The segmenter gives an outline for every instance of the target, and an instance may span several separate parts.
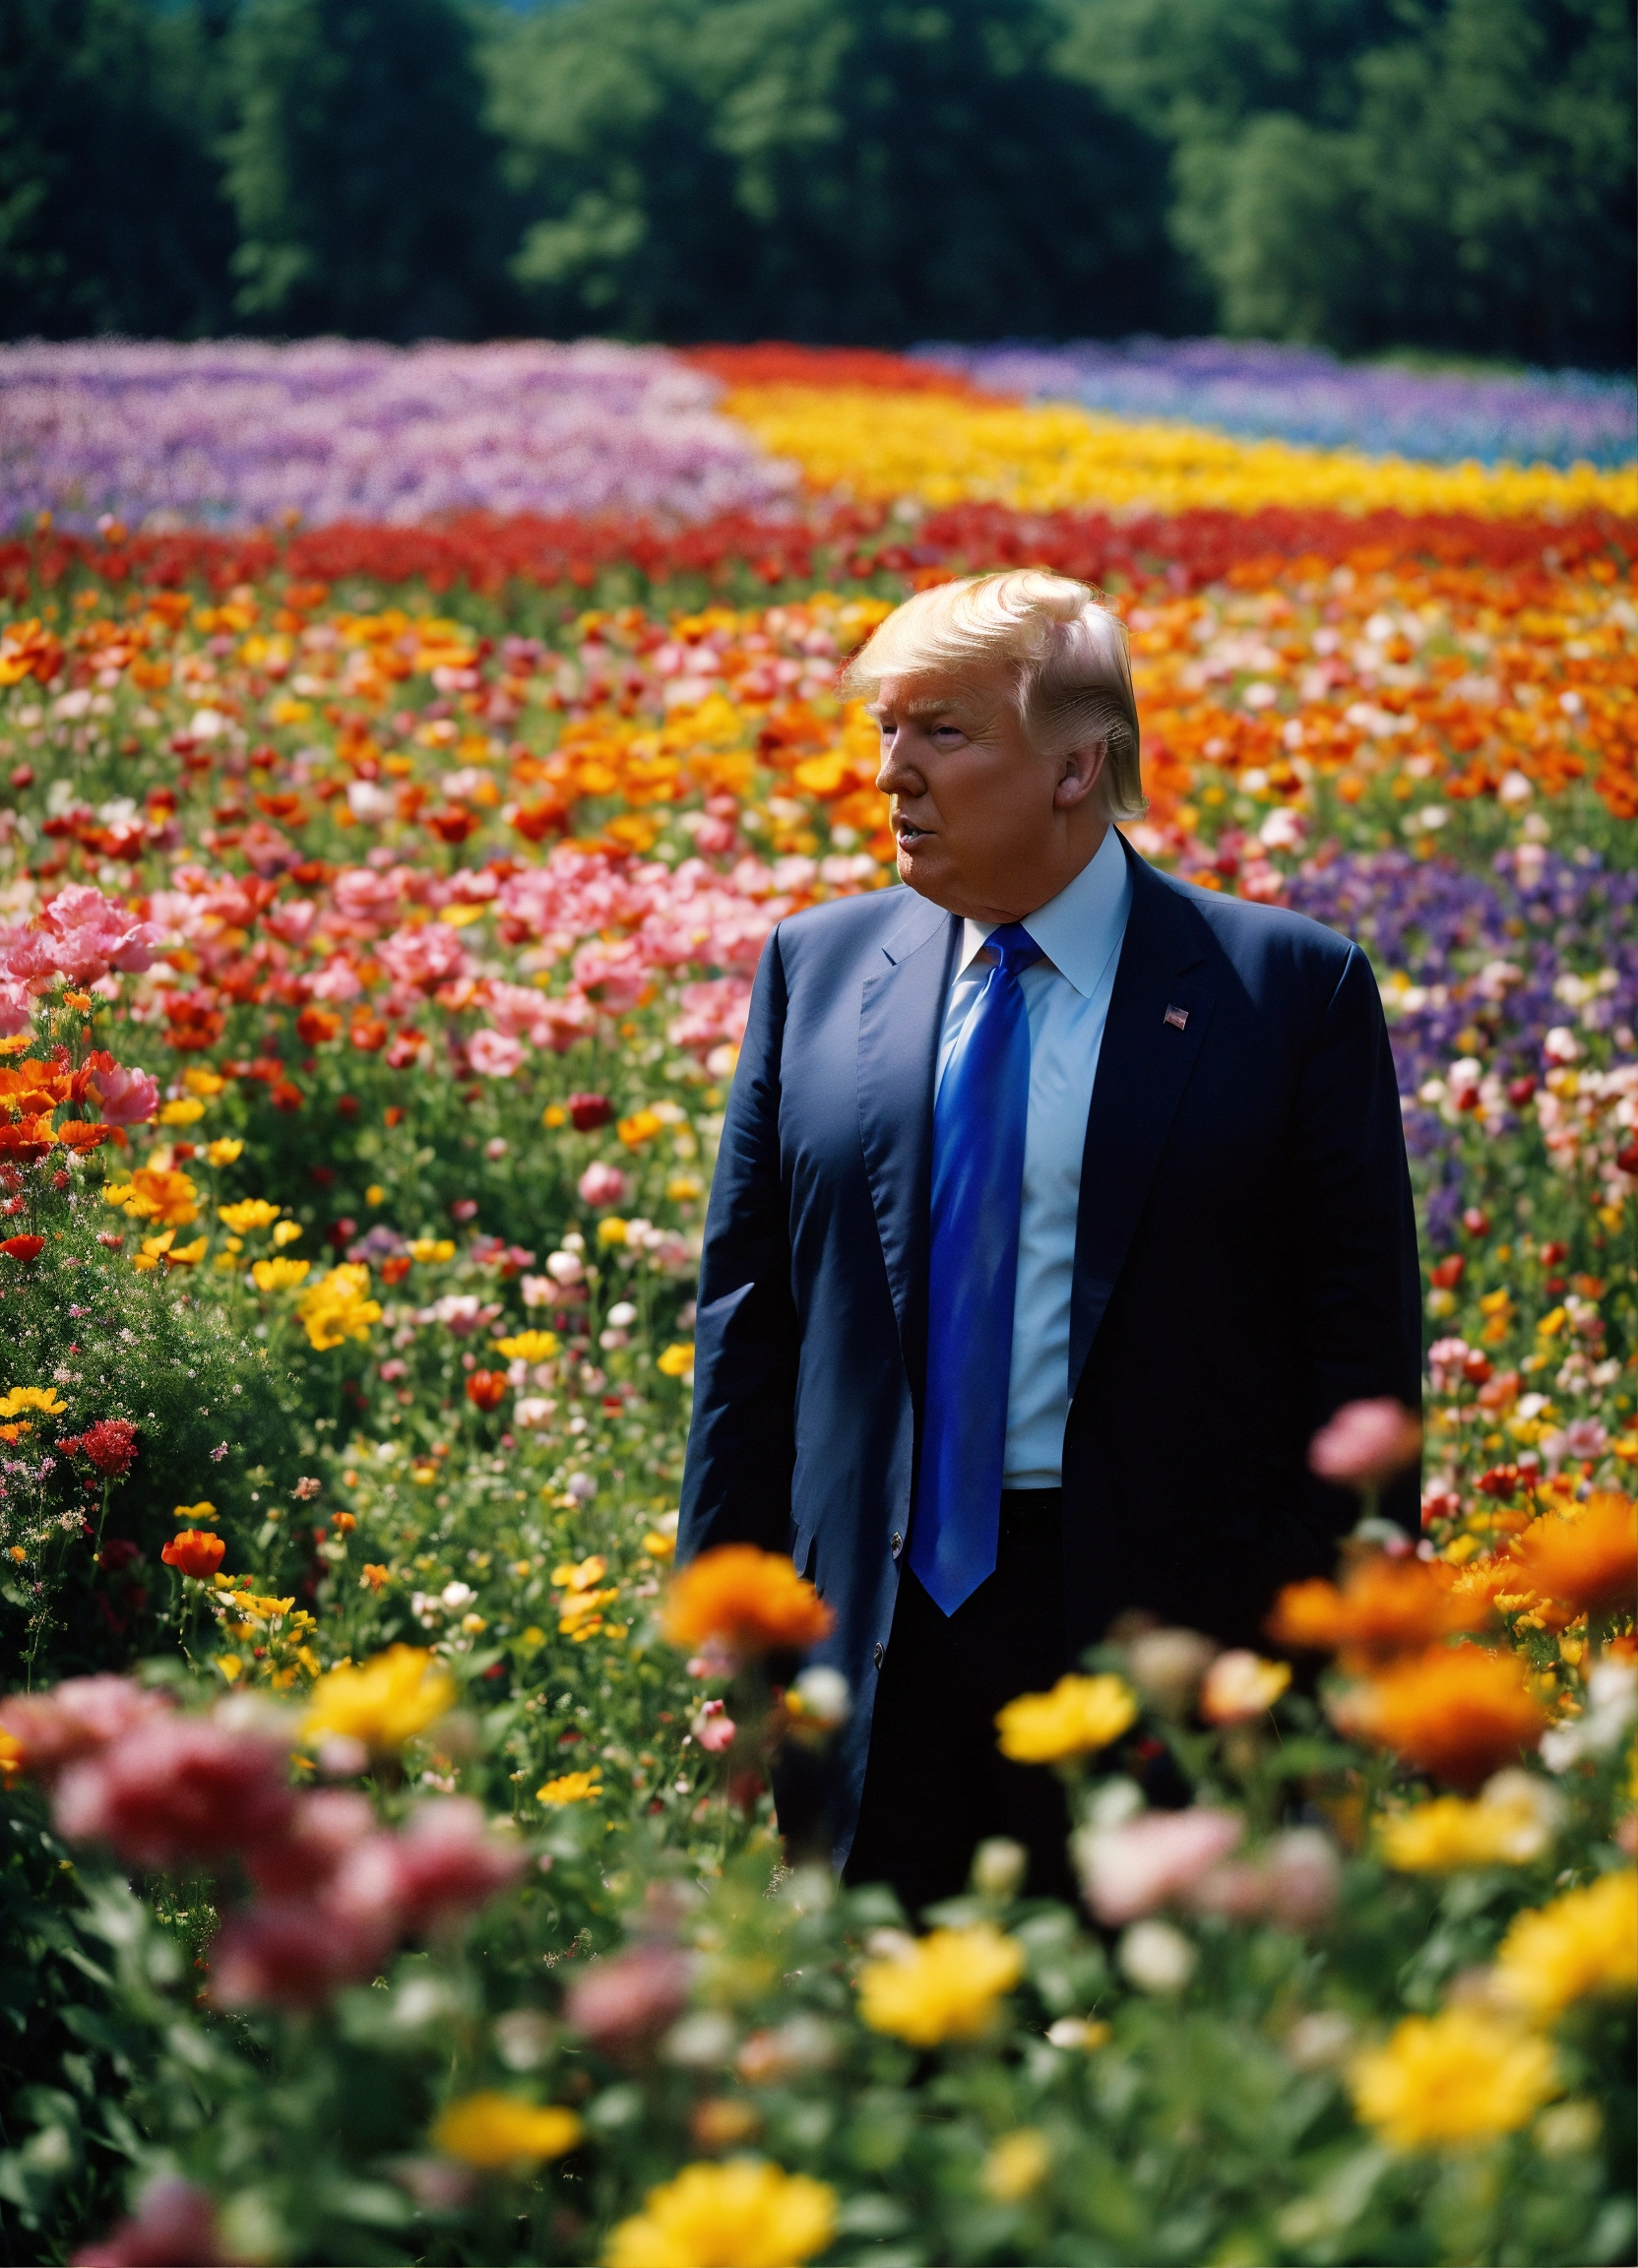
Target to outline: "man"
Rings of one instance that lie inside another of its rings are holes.
[[[828,904],[780,924],[763,953],[706,1223],[680,1557],[731,1540],[790,1551],[837,1615],[823,1654],[849,1675],[855,1708],[841,1746],[834,1825],[849,1878],[890,1880],[911,1911],[961,1888],[977,1839],[1010,1833],[1029,1849],[1033,1890],[1066,1890],[1062,1801],[1051,1774],[998,1758],[992,1716],[1015,1692],[1046,1688],[1120,1612],[1135,1608],[1231,1640],[1253,1640],[1277,1585],[1327,1568],[1354,1505],[1307,1472],[1309,1438],[1346,1402],[1419,1396],[1419,1285],[1396,1081],[1376,985],[1358,949],[1312,921],[1177,883],[1139,859],[1111,823],[1142,811],[1138,722],[1122,626],[1078,583],[1026,570],[937,587],[900,607],[849,667],[845,687],[873,695],[904,889]]]

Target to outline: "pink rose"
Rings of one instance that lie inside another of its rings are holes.
[[[1373,1488],[1416,1462],[1420,1453],[1421,1427],[1418,1419],[1397,1400],[1382,1398],[1344,1405],[1311,1440],[1308,1460],[1311,1471],[1323,1479],[1364,1490]]]
[[[474,1033],[469,1043],[468,1053],[473,1070],[483,1077],[511,1078],[523,1061],[524,1049],[519,1040],[485,1026]]]
[[[1116,1828],[1091,1831],[1077,1838],[1077,1857],[1084,1894],[1097,1920],[1119,1926],[1183,1894],[1235,1847],[1243,1834],[1243,1822],[1237,1814],[1199,1806],[1180,1811],[1150,1811]]]
[[[626,1175],[617,1167],[601,1162],[595,1162],[583,1172],[578,1184],[579,1195],[586,1204],[598,1209],[617,1205],[628,1197],[630,1186]]]

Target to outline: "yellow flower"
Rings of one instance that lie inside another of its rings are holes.
[[[657,1366],[662,1375],[675,1378],[692,1377],[695,1363],[695,1353],[692,1343],[670,1343],[657,1358]]]
[[[410,1248],[411,1258],[418,1263],[443,1262],[454,1258],[456,1246],[452,1240],[423,1237],[411,1241]]]
[[[207,1499],[192,1505],[177,1504],[173,1509],[173,1517],[178,1520],[189,1520],[201,1522],[214,1521],[219,1515],[214,1504]]]
[[[447,2107],[434,2127],[431,2139],[438,2150],[475,2168],[492,2172],[557,2158],[576,2147],[584,2130],[578,2114],[559,2106],[538,2107],[496,2091],[482,2091],[461,2099]]]
[[[387,1194],[384,1184],[372,1183],[365,1188],[365,1202],[373,1208],[378,1207],[384,1202]]]
[[[207,1246],[207,1238],[203,1235],[184,1246],[171,1245],[164,1255],[167,1267],[172,1268],[194,1266],[204,1256]],[[149,1241],[145,1239],[145,1249]]]
[[[695,2164],[648,2193],[642,2213],[615,2226],[603,2255],[604,2268],[795,2268],[829,2246],[836,2228],[836,2194],[828,2185],[762,2161],[736,2160],[724,2164]]]
[[[1020,2128],[1000,2138],[985,2156],[979,2179],[985,2194],[997,2202],[1012,2203],[1022,2200],[1038,2188],[1051,2167],[1051,2151],[1045,2137],[1037,2129]]]
[[[54,1389],[23,1386],[10,1389],[0,1400],[0,1418],[11,1419],[31,1410],[48,1416],[60,1415],[68,1406]]]
[[[1594,1994],[1630,1993],[1638,1986],[1638,1870],[1624,1869],[1606,1875],[1587,1887],[1571,1890],[1546,1907],[1517,1915],[1500,1946],[1494,1973],[1494,1997],[1537,2023],[1550,2022],[1575,2000]]]
[[[198,1219],[198,1188],[186,1174],[173,1170],[140,1166],[127,1183],[104,1187],[105,1202],[119,1205],[128,1217],[156,1222],[162,1228],[186,1227]]]
[[[364,1265],[343,1263],[312,1284],[303,1293],[295,1310],[305,1329],[311,1346],[320,1352],[341,1346],[346,1339],[367,1340],[370,1326],[381,1317],[380,1303],[368,1297],[369,1270]]]
[[[939,1929],[910,1944],[903,1954],[866,1963],[858,1977],[859,2009],[867,2026],[924,2048],[947,2040],[976,2038],[989,2029],[998,2012],[1001,1996],[1015,1984],[1024,1970],[1024,1948],[987,1922],[961,1929]]]
[[[600,1770],[595,1768],[589,1771],[569,1773],[550,1780],[536,1791],[536,1800],[549,1805],[565,1805],[592,1799],[601,1796]]]
[[[275,1228],[273,1233],[273,1241],[276,1248],[281,1249],[285,1245],[298,1239],[303,1232],[301,1225],[292,1221],[285,1220],[279,1223]]]
[[[624,1219],[616,1216],[607,1216],[598,1224],[598,1240],[600,1245],[612,1246],[622,1244],[627,1240],[628,1225]]]
[[[8,1787],[21,1775],[24,1768],[26,1753],[22,1742],[13,1735],[0,1729],[0,1788]]]
[[[527,1330],[521,1333],[497,1340],[495,1344],[497,1353],[509,1359],[517,1359],[533,1363],[547,1360],[559,1351],[559,1341],[556,1335],[548,1331]]]
[[[1288,1664],[1270,1661],[1248,1650],[1232,1649],[1219,1655],[1206,1673],[1200,1697],[1201,1714],[1210,1724],[1225,1725],[1239,1723],[1266,1712],[1291,1684],[1292,1670]]]
[[[651,1108],[641,1108],[636,1112],[617,1120],[616,1131],[618,1137],[628,1148],[637,1149],[662,1131],[663,1122]]]
[[[429,1651],[399,1644],[359,1666],[343,1666],[327,1673],[314,1688],[302,1730],[308,1739],[330,1735],[357,1739],[376,1752],[394,1752],[449,1711],[457,1697],[454,1681]]]
[[[252,1279],[258,1290],[267,1292],[288,1289],[301,1284],[309,1273],[310,1263],[304,1260],[294,1260],[281,1257],[254,1263],[251,1270]]]
[[[1549,2045],[1519,2028],[1467,2007],[1455,2007],[1430,2018],[1412,2016],[1401,2022],[1385,2045],[1356,2058],[1350,2076],[1356,2113],[1397,2149],[1412,2150],[1483,2141],[1522,2127],[1556,2090],[1555,2062]]]
[[[996,1716],[1002,1753],[1015,1761],[1037,1763],[1058,1762],[1084,1756],[1110,1743],[1129,1728],[1137,1716],[1137,1699],[1129,1686],[1116,1675],[1106,1673],[1091,1677],[1071,1674],[1061,1677],[1049,1693],[1022,1695],[1005,1706]]]
[[[1475,1802],[1446,1795],[1383,1821],[1377,1840],[1384,1862],[1401,1871],[1448,1872],[1463,1868],[1527,1863],[1539,1857],[1551,1841],[1552,1827],[1549,1809],[1521,1786],[1516,1793],[1486,1792]],[[1522,1773],[1503,1777],[1523,1781]]]
[[[218,1217],[235,1235],[242,1236],[271,1226],[279,1217],[282,1209],[266,1200],[252,1198],[218,1207]]]
[[[158,1113],[158,1123],[166,1126],[186,1126],[194,1123],[204,1115],[205,1104],[195,1097],[184,1097],[167,1102]]]
[[[242,1154],[244,1146],[241,1138],[220,1138],[210,1142],[205,1151],[206,1162],[212,1166],[219,1168],[235,1163]]]
[[[686,1173],[673,1176],[667,1183],[665,1189],[666,1198],[673,1203],[686,1203],[696,1201],[703,1193],[703,1184],[698,1176]]]
[[[593,1554],[577,1563],[564,1563],[555,1569],[550,1579],[553,1587],[567,1590],[573,1593],[584,1593],[597,1587],[607,1572],[607,1560],[599,1554]]]
[[[190,1094],[203,1102],[212,1100],[225,1089],[226,1082],[220,1074],[203,1067],[195,1066],[183,1071],[181,1082]]]

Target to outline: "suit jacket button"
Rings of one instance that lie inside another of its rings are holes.
[[[873,1648],[873,1658],[874,1666],[879,1669],[883,1663],[885,1655],[885,1648],[879,1641]]]
[[[904,1539],[901,1533],[896,1532],[891,1536],[890,1546],[892,1556],[897,1559],[903,1550]]]

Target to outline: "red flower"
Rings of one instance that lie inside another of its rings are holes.
[[[124,1865],[175,1871],[243,1852],[285,1834],[295,1802],[286,1781],[287,1743],[263,1732],[231,1729],[211,1719],[168,1715],[139,1726],[98,1754],[72,1765],[61,1778],[53,1812],[58,1831],[71,1840],[105,1842]]]
[[[32,1264],[45,1247],[45,1237],[33,1234],[23,1234],[0,1240],[0,1252],[23,1265]]]
[[[589,1093],[575,1093],[568,1098],[568,1108],[571,1121],[577,1131],[586,1132],[593,1131],[609,1122],[612,1116],[612,1109],[608,1099],[600,1094]]]
[[[177,1568],[183,1575],[203,1579],[210,1578],[220,1567],[226,1551],[223,1539],[199,1530],[180,1531],[163,1548],[160,1555],[163,1563]]]
[[[134,1422],[117,1418],[105,1418],[96,1422],[72,1444],[106,1478],[121,1478],[131,1470],[137,1456],[138,1428]]]
[[[209,2194],[176,2176],[161,2176],[147,2186],[136,2215],[120,2222],[108,2237],[73,2255],[73,2268],[217,2268],[223,2258],[215,2234],[215,2203]]]
[[[328,1906],[293,1898],[256,1907],[228,1919],[210,1950],[210,1999],[220,2008],[262,2005],[306,2011],[321,2007],[344,1985],[369,1982],[392,1945],[391,1930],[356,1918],[341,1918]]]
[[[508,1379],[504,1372],[478,1368],[469,1376],[466,1383],[466,1394],[475,1407],[485,1412],[492,1411],[500,1403],[508,1389]]]
[[[346,1920],[418,1935],[440,1932],[457,1923],[514,1881],[526,1863],[525,1854],[504,1845],[489,1832],[481,1806],[471,1798],[451,1797],[420,1804],[398,1834],[379,1833],[356,1845],[345,1856],[326,1903]]]
[[[334,1012],[317,1006],[308,1006],[301,1011],[296,1020],[296,1031],[303,1042],[309,1045],[316,1045],[335,1040],[342,1030],[342,1018]]]

